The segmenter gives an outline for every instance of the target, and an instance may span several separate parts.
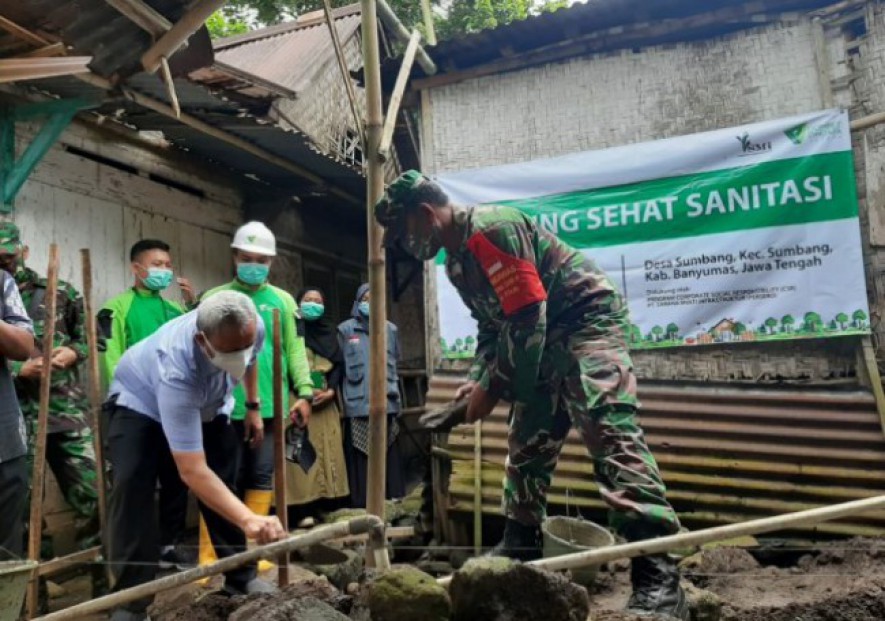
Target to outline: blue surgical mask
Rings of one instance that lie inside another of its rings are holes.
[[[151,267],[147,269],[148,275],[142,281],[145,287],[152,291],[162,291],[169,287],[173,278],[173,270],[164,268]]]
[[[267,281],[269,272],[269,265],[256,263],[239,263],[237,266],[237,278],[245,284],[254,286],[263,284]]]
[[[358,311],[362,316],[367,318],[369,317],[370,309],[369,302],[363,301],[358,304]]]
[[[313,302],[302,302],[301,307],[302,314],[305,320],[316,320],[322,317],[324,313],[324,306],[325,305]]]

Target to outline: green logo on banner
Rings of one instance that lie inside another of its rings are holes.
[[[807,123],[804,123],[784,131],[785,135],[797,146],[803,144],[807,138],[809,126]]]

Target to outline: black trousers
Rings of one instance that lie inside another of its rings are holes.
[[[165,451],[160,457],[158,475],[160,488],[159,493],[159,542],[161,546],[171,546],[180,542],[184,535],[186,523],[189,490],[181,479],[176,465],[170,451]]]
[[[16,560],[23,557],[24,518],[27,501],[29,497],[29,471],[26,456],[0,462],[0,560]]]
[[[162,460],[172,456],[160,423],[127,408],[116,406],[110,415],[108,434],[109,457],[114,473],[109,515],[110,538],[109,549],[110,562],[115,577],[114,592],[151,581],[156,577],[159,552],[159,534],[154,512],[154,496]],[[239,466],[236,443],[241,441],[226,418],[222,417],[203,425],[203,444],[208,465],[233,492]],[[244,550],[246,545],[245,535],[240,529],[200,503],[200,510],[205,519],[213,545],[219,557],[223,558]],[[227,585],[241,591],[256,575],[256,564],[250,564],[225,574]],[[151,602],[151,597],[125,606],[132,612],[143,612]]]
[[[240,470],[237,480],[237,488],[241,497],[248,490],[273,491],[274,457],[274,432],[272,419],[265,419],[264,438],[260,446],[255,449],[251,448],[242,440],[245,436],[245,421],[232,421],[232,425],[240,441],[238,445],[240,454]]]

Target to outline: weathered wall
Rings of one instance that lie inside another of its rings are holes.
[[[810,19],[795,17],[717,39],[582,58],[438,87],[424,92],[423,164],[426,171],[435,173],[514,162],[664,138],[808,112],[838,105],[852,108],[853,117],[885,108],[885,22],[881,6],[870,3],[869,32],[857,55],[849,56],[846,36],[839,27],[823,27]],[[831,379],[854,375],[857,359],[853,343],[836,339],[791,344],[771,344],[637,353],[637,367],[643,376],[665,379],[744,380],[769,379]],[[862,198],[867,171],[871,176],[870,196],[885,189],[885,132],[883,128],[858,137],[858,167]],[[870,246],[866,247],[874,325],[882,309],[885,286],[885,260]],[[882,201],[874,197],[876,219],[885,224]],[[855,76],[864,76],[855,89],[848,88]],[[879,229],[880,243],[885,245],[885,229]],[[863,145],[867,150],[866,163],[861,162]]]
[[[241,223],[239,190],[224,180],[230,177],[229,171],[214,171],[208,167],[198,167],[180,152],[145,147],[117,132],[99,131],[88,125],[74,123],[37,167],[20,192],[12,218],[21,228],[24,240],[31,248],[30,266],[45,274],[49,243],[56,242],[60,248],[60,276],[80,289],[82,282],[79,249],[90,248],[94,270],[94,296],[96,305],[121,292],[132,284],[128,254],[132,243],[144,237],[161,238],[171,245],[177,273],[190,278],[198,290],[209,288],[229,277],[229,258],[223,250],[229,246],[231,232]],[[64,150],[69,146],[136,168],[137,174],[91,160]],[[148,175],[160,176],[204,194],[200,197],[152,179]],[[19,144],[24,145],[29,138],[27,130],[19,134]],[[179,298],[175,285],[168,294],[173,298]]]

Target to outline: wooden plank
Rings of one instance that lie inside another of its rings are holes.
[[[102,551],[101,546],[96,546],[88,549],[76,552],[66,556],[56,558],[40,564],[37,569],[37,576],[42,577],[46,577],[54,575],[71,568],[95,561],[101,558]]]
[[[420,43],[421,35],[418,30],[413,30],[406,49],[392,94],[384,122],[379,148],[379,153],[385,160],[389,157],[391,145],[401,102],[409,79],[417,50]]]
[[[57,43],[53,43],[39,48],[35,50],[17,55],[20,58],[38,58],[45,57],[62,56],[66,54],[66,48],[64,43],[59,42]]]
[[[0,28],[11,34],[15,37],[33,45],[42,47],[50,44],[51,42],[8,19],[0,15]]]
[[[161,14],[140,0],[106,0],[106,2],[141,28],[155,37],[161,36],[172,27],[172,23]]]
[[[50,318],[45,324],[42,347],[42,356],[44,363],[42,367],[39,392],[39,402],[31,484],[31,497],[29,521],[28,556],[30,560],[39,562],[42,533],[46,462],[46,442],[49,412],[52,369],[51,359],[54,347],[55,323],[51,318],[56,318],[59,261],[57,244],[51,244],[50,248],[45,301],[45,317]],[[39,600],[39,580],[35,574],[28,583],[27,596],[27,607],[29,618],[37,617]]]

